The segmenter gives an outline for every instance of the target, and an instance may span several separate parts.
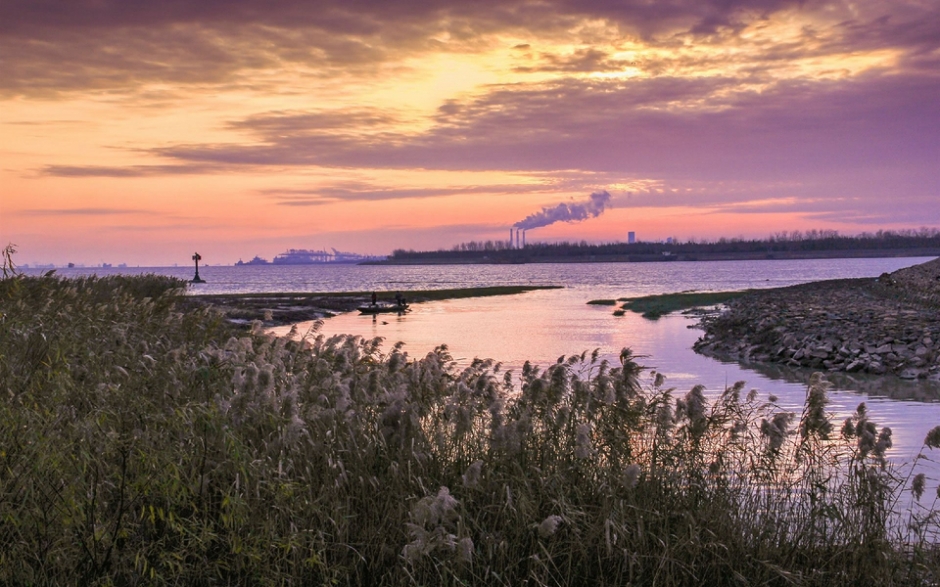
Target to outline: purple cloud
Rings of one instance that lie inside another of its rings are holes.
[[[757,22],[781,10],[801,7],[811,13],[801,0],[593,0],[548,0],[536,3],[525,0],[504,0],[407,2],[324,0],[313,5],[305,0],[283,0],[273,3],[256,0],[171,0],[156,2],[129,0],[74,1],[70,0],[7,0],[0,7],[0,95],[49,95],[75,90],[105,88],[134,88],[148,82],[183,84],[226,83],[236,81],[240,72],[278,67],[286,63],[299,63],[327,70],[366,71],[386,61],[443,48],[437,38],[445,34],[453,51],[472,46],[481,36],[500,33],[539,35],[565,34],[585,19],[608,22],[624,35],[667,47],[681,34],[707,42],[718,34],[734,34],[746,24]],[[859,46],[883,43],[936,47],[935,27],[923,23],[936,22],[936,9],[890,6],[897,18],[880,28],[867,22],[845,29]],[[545,53],[532,70],[583,71],[585,67],[616,68],[621,64],[595,47],[565,57]],[[881,17],[890,9],[874,2],[853,5],[856,12]],[[812,7],[821,13],[850,13],[838,0]],[[871,30],[880,31],[873,37],[862,33]]]

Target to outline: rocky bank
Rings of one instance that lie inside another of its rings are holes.
[[[819,370],[881,374],[891,373],[905,379],[940,379],[940,258],[873,279],[834,280],[753,292],[730,302],[720,314],[703,317],[702,324],[705,334],[693,346],[697,352],[714,357],[754,363],[776,363]]]

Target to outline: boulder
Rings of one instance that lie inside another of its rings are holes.
[[[813,349],[810,354],[811,357],[822,359],[825,359],[829,357],[831,353],[831,347],[825,346],[820,346]]]
[[[927,374],[924,370],[911,368],[904,369],[898,374],[901,379],[913,380],[926,377]]]
[[[854,360],[849,363],[845,366],[845,371],[850,372],[856,372],[861,370],[865,366],[862,362],[858,360]]]

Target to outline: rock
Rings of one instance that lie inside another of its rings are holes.
[[[900,379],[912,380],[926,377],[926,373],[923,370],[911,368],[903,369],[899,374]]]
[[[702,342],[695,345],[696,351],[727,357],[731,356],[810,367],[820,367],[851,372],[865,371],[877,374],[906,372],[917,377],[929,366],[940,376],[940,353],[934,347],[934,341],[940,340],[940,316],[936,310],[940,298],[940,282],[931,276],[940,273],[940,259],[895,272],[889,278],[898,285],[889,291],[871,279],[841,280],[811,283],[750,293],[737,299],[722,313],[702,320],[700,326],[706,330]],[[925,281],[916,276],[925,271],[924,266],[932,271],[930,280]]]
[[[845,366],[845,371],[850,372],[855,372],[861,370],[865,365],[860,361],[856,360],[849,363]]]

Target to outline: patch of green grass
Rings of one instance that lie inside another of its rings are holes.
[[[562,289],[561,285],[506,285],[490,287],[469,287],[450,289],[426,289],[377,291],[378,297],[394,295],[396,292],[416,299],[431,300],[449,300],[459,298],[470,298],[490,296],[503,296],[517,294],[544,289]],[[359,298],[371,296],[372,291],[336,291],[332,292],[288,292],[266,293],[212,294],[193,294],[193,298],[208,298],[229,299],[242,298],[246,299],[259,298],[284,298],[288,297],[297,299],[314,298]]]
[[[746,294],[751,290],[741,291],[713,292],[686,292],[654,295],[631,298],[621,298],[620,301],[626,301],[621,308],[642,314],[646,318],[655,320],[664,315],[674,312],[698,307],[719,305]]]
[[[209,305],[223,312],[229,318],[240,322],[262,320],[268,325],[287,324],[317,319],[323,316],[353,310],[370,301],[372,292],[282,292],[226,294],[202,294],[187,296],[189,301],[198,304]],[[561,286],[499,286],[435,290],[399,290],[408,303],[465,298],[521,294],[532,290],[557,289]],[[395,302],[394,292],[376,291],[378,302]]]
[[[431,301],[466,298],[511,295],[540,290],[562,289],[562,286],[495,286],[493,287],[485,287],[435,290],[418,290],[403,292],[406,298],[418,301]]]
[[[383,300],[393,298],[394,293],[400,293],[410,301],[434,301],[463,298],[512,295],[538,290],[561,289],[563,286],[495,286],[491,287],[461,288],[433,290],[404,290],[376,291],[378,297]],[[372,295],[372,291],[360,291],[356,292],[288,292],[266,293],[210,294],[194,294],[193,298],[216,302],[239,300],[268,299],[290,299],[294,300],[348,298],[358,298],[367,299]]]

